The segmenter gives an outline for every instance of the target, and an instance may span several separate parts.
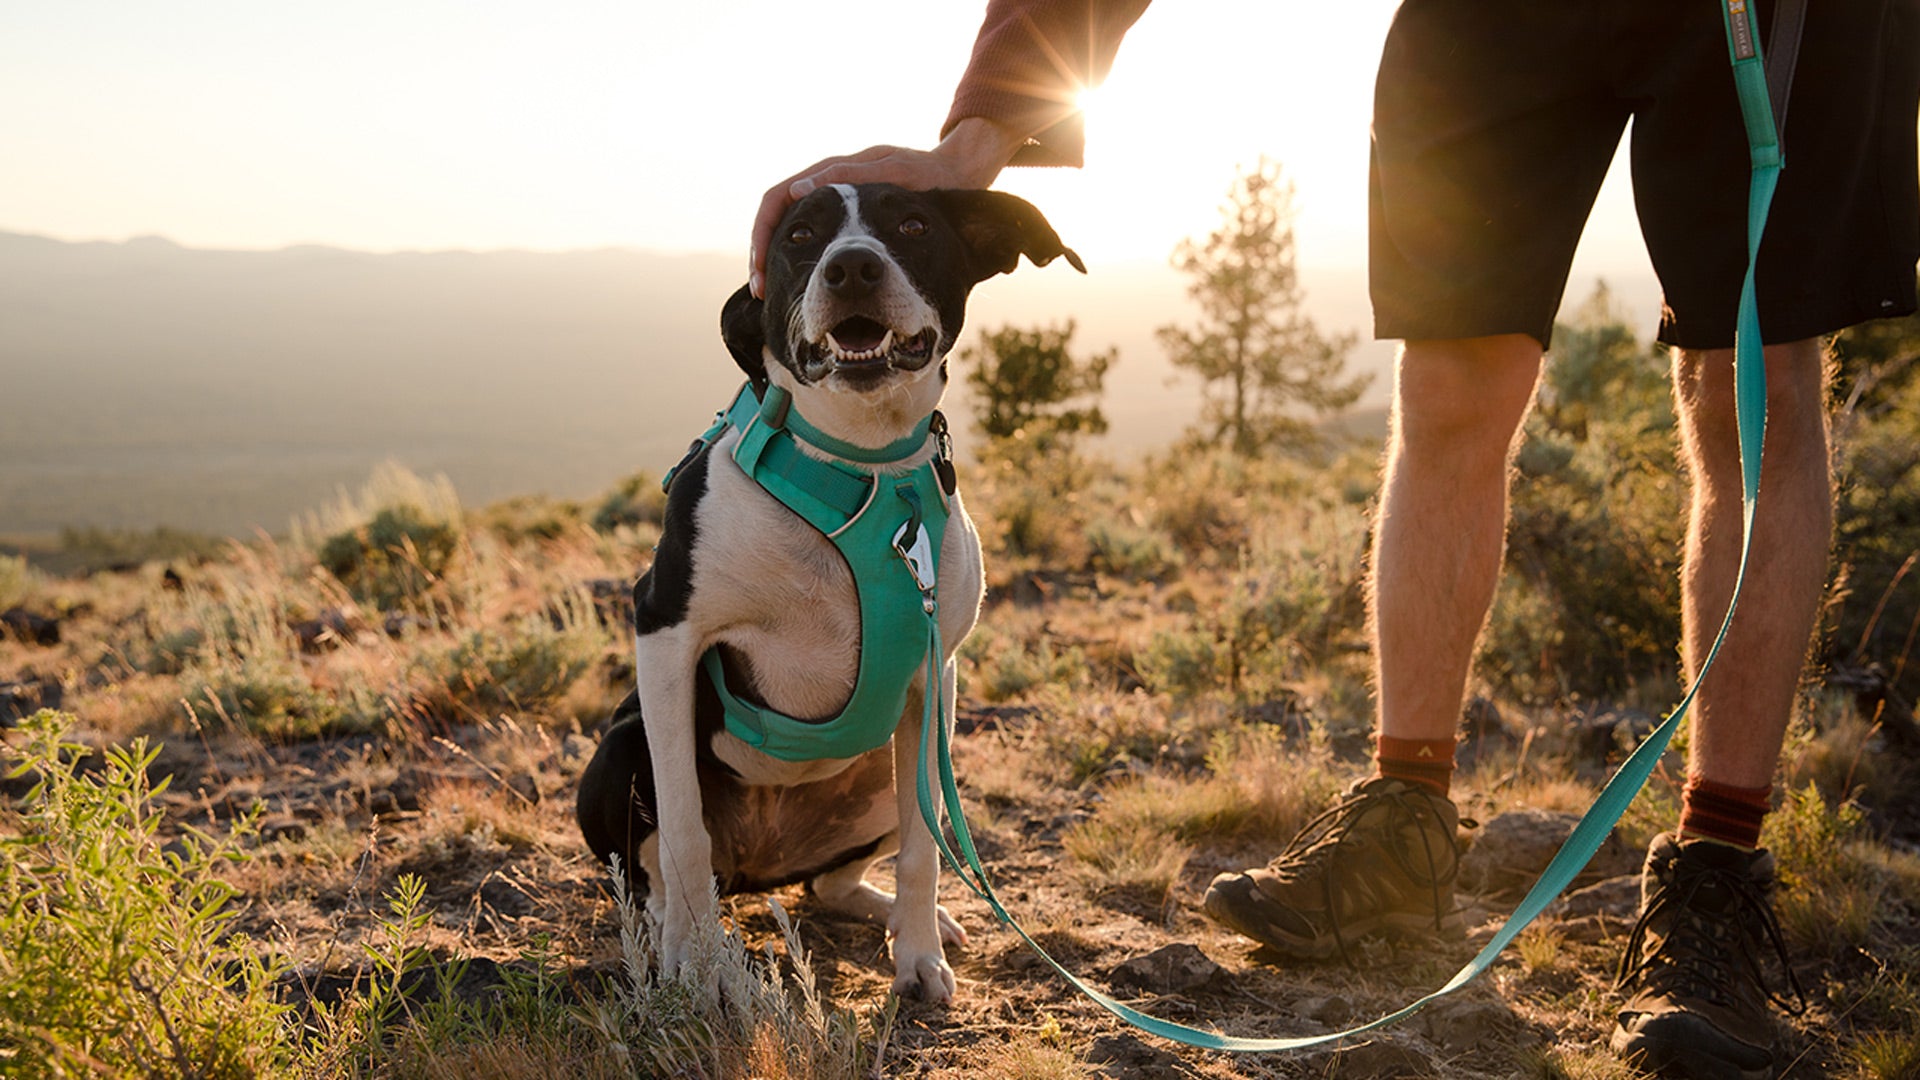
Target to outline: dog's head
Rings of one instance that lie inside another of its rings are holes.
[[[1033,205],[1005,193],[967,190],[912,192],[889,185],[834,185],[814,191],[791,208],[775,231],[767,260],[764,302],[739,289],[722,309],[722,335],[731,353],[759,390],[770,382],[791,392],[804,415],[832,431],[833,413],[869,412],[848,398],[863,399],[869,407],[885,401],[914,424],[936,405],[946,380],[945,359],[961,331],[967,295],[977,282],[1015,269],[1022,254],[1038,266],[1062,256],[1084,273],[1084,266]],[[859,432],[835,433],[861,441]]]

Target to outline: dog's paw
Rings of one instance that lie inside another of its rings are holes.
[[[684,932],[678,932],[676,928],[663,926],[658,946],[660,967],[663,971],[684,975],[692,966],[693,954],[691,936]]]
[[[951,1001],[956,989],[956,980],[953,970],[942,955],[937,953],[896,957],[896,977],[892,985],[893,992],[898,995],[936,1003]]]
[[[968,944],[968,935],[958,921],[957,921],[943,905],[935,907],[939,929],[939,937],[944,946],[963,947]]]

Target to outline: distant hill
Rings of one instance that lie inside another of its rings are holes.
[[[629,251],[365,253],[316,246],[254,252],[192,250],[159,238],[81,244],[0,232],[0,535],[45,534],[70,525],[146,528],[161,525],[219,533],[275,532],[392,458],[421,473],[445,472],[470,504],[526,493],[591,496],[632,471],[669,466],[737,382],[737,372],[717,340],[718,309],[743,278],[738,258]],[[969,327],[1078,320],[1077,346],[1121,350],[1109,380],[1110,451],[1124,455],[1166,444],[1194,419],[1199,391],[1190,379],[1174,382],[1152,330],[1188,316],[1183,279],[1162,264],[1096,268],[1085,278],[1059,265],[987,281],[976,291]],[[1303,271],[1310,311],[1326,330],[1367,329],[1364,275],[1357,271]],[[1385,373],[1392,348],[1371,342],[1356,350],[1355,366]],[[1363,406],[1383,402],[1388,383],[1380,377]]]

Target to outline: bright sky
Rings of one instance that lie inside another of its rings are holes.
[[[192,246],[260,248],[307,242],[371,249],[631,247],[744,254],[751,213],[766,186],[818,158],[882,142],[925,146],[935,137],[985,4],[880,1],[669,3],[664,0],[345,0],[303,5],[236,0],[130,5],[121,0],[6,1],[0,74],[0,228],[85,240],[160,234]],[[1283,160],[1299,186],[1301,260],[1308,265],[1359,266],[1364,260],[1367,129],[1373,74],[1393,0],[1162,0],[1135,27],[1091,113],[1087,170],[1011,170],[1000,185],[1033,199],[1090,262],[1164,260],[1180,237],[1212,228],[1235,166],[1265,153]],[[1605,270],[1645,267],[1624,184],[1612,182],[1602,196],[1581,262]]]

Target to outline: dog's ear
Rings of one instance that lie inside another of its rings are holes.
[[[1087,272],[1078,254],[1065,246],[1040,211],[1023,199],[998,191],[945,189],[929,192],[958,233],[969,253],[972,278],[976,283],[998,274],[1014,271],[1022,254],[1041,267],[1062,256],[1079,272]]]
[[[764,350],[766,343],[764,318],[765,302],[753,297],[748,286],[742,286],[724,303],[720,321],[723,341],[737,363],[758,391],[764,390],[768,380],[764,358]]]

